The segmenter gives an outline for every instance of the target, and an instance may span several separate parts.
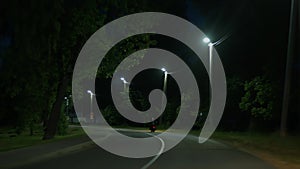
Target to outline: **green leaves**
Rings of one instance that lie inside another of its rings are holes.
[[[270,81],[264,77],[258,76],[248,82],[247,80],[244,84],[244,89],[245,93],[243,97],[242,96],[241,101],[239,105],[241,109],[241,110],[250,112],[253,117],[265,120],[269,120],[271,119],[273,115],[274,99],[275,99],[274,94],[274,90]]]

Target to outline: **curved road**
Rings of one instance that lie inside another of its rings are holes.
[[[275,169],[265,162],[249,154],[212,140],[210,140],[203,144],[199,144],[197,137],[189,135],[179,144],[174,148],[167,152],[155,157],[139,159],[133,159],[121,157],[112,154],[91,143],[75,151],[71,151],[62,155],[54,156],[17,167],[17,168],[28,169],[63,169],[67,168],[74,169],[147,169],[153,169]],[[119,131],[124,134],[136,137],[145,137],[150,135],[144,132],[130,131]],[[160,150],[164,144],[161,141],[157,141]],[[109,136],[108,139],[113,139],[113,136]]]

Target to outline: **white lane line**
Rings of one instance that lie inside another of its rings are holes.
[[[159,140],[160,140],[160,141],[162,145],[160,150],[156,156],[154,158],[141,168],[142,169],[146,169],[156,161],[163,152],[164,148],[165,148],[165,144],[163,140],[159,137],[155,135],[147,133],[145,133],[156,138]]]

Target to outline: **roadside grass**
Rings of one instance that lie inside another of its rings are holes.
[[[40,144],[49,143],[65,139],[78,137],[84,135],[85,133],[81,127],[79,126],[73,125],[73,127],[69,127],[66,134],[64,135],[56,135],[53,139],[47,140],[42,140],[43,135],[43,131],[41,129],[35,130],[34,134],[31,136],[29,135],[29,131],[27,130],[18,135],[15,133],[15,129],[7,127],[4,127],[0,128],[0,152],[2,152],[20,148],[36,145]],[[122,128],[136,130],[147,131],[150,129],[147,127],[143,127],[123,126],[114,126],[114,128]],[[157,131],[160,132],[159,128]]]
[[[280,169],[300,169],[300,136],[292,136],[280,137],[278,133],[264,133],[242,132],[215,132],[212,137],[214,139],[225,143],[237,148],[248,152],[270,163],[276,167]]]
[[[7,151],[20,148],[36,145],[41,144],[53,142],[61,140],[68,138],[78,137],[84,135],[84,131],[80,128],[75,127],[77,128],[70,127],[67,129],[67,133],[64,135],[58,135],[53,138],[54,139],[48,140],[42,140],[43,134],[42,130],[35,131],[33,135],[31,136],[29,135],[29,131],[26,131],[19,135],[15,134],[14,129],[5,127],[7,128],[0,128],[0,152]]]

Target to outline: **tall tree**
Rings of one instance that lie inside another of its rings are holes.
[[[58,68],[57,78],[58,84],[56,90],[56,98],[47,123],[45,133],[43,139],[50,139],[54,137],[56,131],[64,96],[68,87],[70,84],[73,67],[77,58],[79,52],[87,39],[98,29],[107,22],[124,15],[139,11],[138,1],[129,1],[109,0],[111,1],[103,0],[92,0],[90,1],[81,1],[68,8],[68,4],[65,4],[65,12],[61,18],[61,22],[62,24],[60,32],[60,37],[62,37],[57,45],[58,50],[54,53],[56,60],[55,64]],[[121,42],[119,46],[112,49],[102,63],[98,71],[98,74],[107,78],[111,77],[114,69],[123,58],[137,50],[147,48],[150,44],[149,36],[146,35],[141,37],[133,37]]]
[[[256,77],[250,81],[246,81],[244,85],[244,89],[245,93],[241,100],[240,105],[241,110],[250,113],[250,130],[255,128],[256,126],[255,122],[263,120],[264,121],[271,120],[274,115],[274,102],[275,98],[274,91],[273,87],[269,80],[265,77],[261,77],[260,76]]]
[[[39,123],[41,119],[40,119],[50,98],[47,89],[52,88],[49,84],[48,72],[48,61],[52,59],[48,57],[48,50],[49,38],[55,31],[55,27],[54,27],[56,16],[59,15],[59,9],[56,3],[51,3],[48,1],[43,2],[32,0],[24,2],[13,1],[7,2],[7,10],[5,13],[7,23],[3,26],[10,30],[8,36],[12,39],[10,47],[5,53],[3,57],[3,70],[0,76],[3,81],[0,88],[4,88],[3,93],[5,97],[3,100],[13,108],[6,114],[13,114],[14,118],[15,124],[20,130],[26,126],[32,126],[33,122]]]
[[[85,41],[87,40],[89,36],[97,30],[103,24],[105,15],[100,15],[97,8],[98,7],[96,1],[85,1],[72,8],[69,9],[65,6],[65,13],[61,17],[61,23],[65,23],[61,26],[60,33],[60,38],[57,45],[57,49],[54,51],[55,61],[54,65],[56,65],[58,69],[56,73],[57,79],[56,97],[48,119],[43,139],[49,139],[53,138],[56,133],[58,123],[64,98],[71,80],[73,67],[75,63],[78,54]]]

